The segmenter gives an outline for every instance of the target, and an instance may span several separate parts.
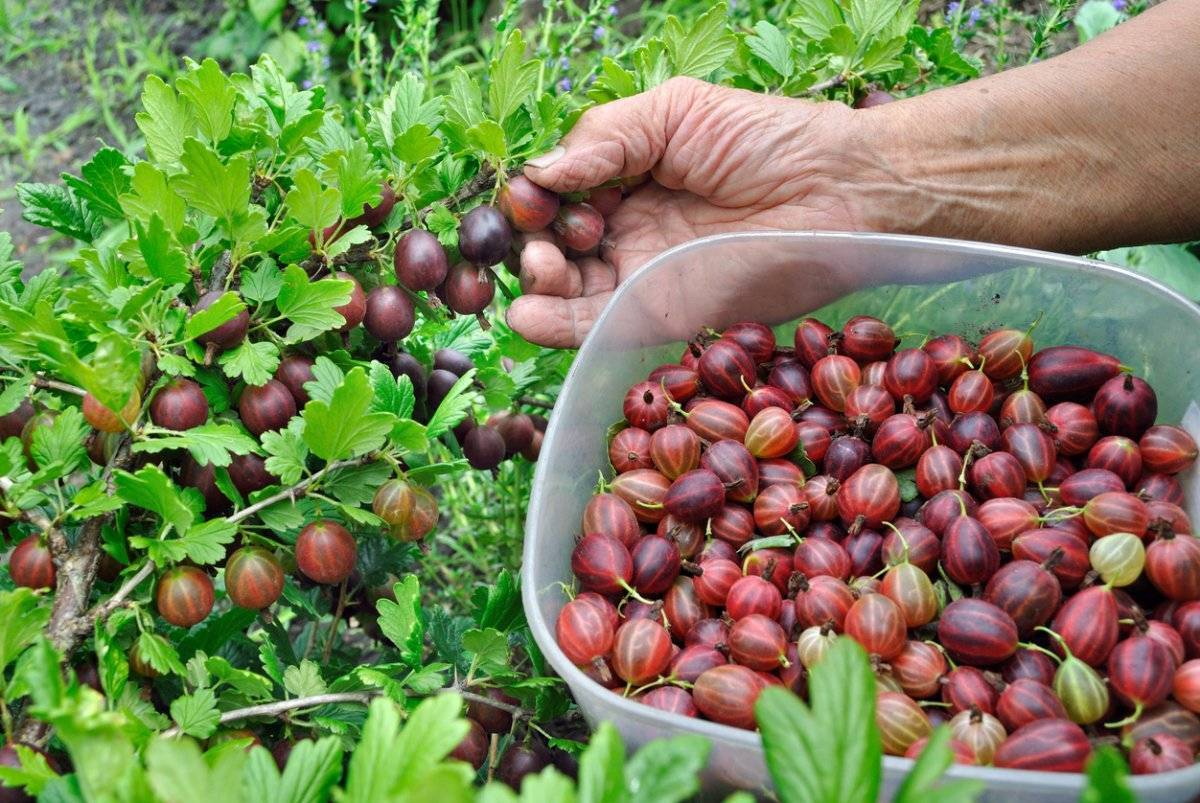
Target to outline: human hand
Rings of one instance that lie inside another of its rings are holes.
[[[679,77],[651,91],[588,110],[556,150],[527,163],[525,174],[534,182],[557,192],[585,191],[612,179],[650,173],[652,180],[635,190],[606,221],[607,233],[599,255],[569,261],[550,236],[542,233],[526,236],[520,259],[524,294],[508,310],[508,323],[530,341],[552,347],[578,347],[611,296],[614,288],[661,251],[694,238],[726,232],[754,230],[847,230],[864,228],[867,223],[856,185],[870,174],[856,154],[853,111],[840,104],[806,102],[720,87]]]

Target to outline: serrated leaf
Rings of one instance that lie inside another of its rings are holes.
[[[282,272],[274,263],[268,260],[260,264],[253,270],[244,270],[241,275],[240,293],[243,298],[252,302],[262,303],[273,301],[278,295],[283,285]]]
[[[445,396],[436,410],[432,414],[426,427],[428,438],[436,438],[449,431],[463,420],[471,406],[473,400],[467,394],[472,385],[476,371],[472,369],[458,379]]]
[[[488,92],[489,108],[493,119],[502,122],[525,102],[536,86],[538,66],[536,61],[525,59],[525,45],[520,28],[513,28],[502,48],[498,48],[498,55],[490,63],[488,73]]]
[[[147,465],[134,474],[118,469],[113,472],[117,495],[129,503],[156,513],[181,533],[187,532],[193,521],[195,514],[183,501],[178,489],[158,466]]]
[[[292,322],[285,336],[289,342],[298,342],[310,339],[323,332],[340,327],[346,323],[345,318],[334,309],[349,303],[352,285],[349,281],[333,278],[312,281],[298,265],[290,265],[283,271],[283,285],[280,289],[276,302],[280,314]]]
[[[390,370],[380,362],[374,360],[370,366],[370,378],[374,395],[371,410],[381,412],[388,412],[400,418],[407,418],[412,415],[415,404],[415,393],[410,378],[406,375],[393,376]]]
[[[1081,803],[1134,803],[1137,799],[1129,787],[1127,779],[1129,772],[1128,766],[1117,749],[1110,745],[1102,745],[1094,751],[1085,768],[1086,782],[1080,797]]]
[[[224,75],[216,61],[207,57],[198,67],[193,67],[175,82],[181,96],[188,100],[200,131],[215,145],[221,142],[230,133],[237,93],[228,77]]]
[[[523,611],[520,596],[519,584],[508,570],[503,569],[493,584],[480,587],[472,598],[475,607],[474,618],[479,628],[496,628],[507,632],[517,627],[519,622],[523,621]]]
[[[6,626],[0,629],[0,671],[4,670],[21,652],[33,642],[50,617],[50,606],[42,604],[41,600],[30,588],[18,587],[8,591],[0,592],[0,619]]]
[[[797,27],[809,38],[816,41],[821,41],[828,37],[832,28],[844,22],[843,15],[835,0],[796,0],[797,13],[789,19],[789,23]]]
[[[274,343],[267,341],[252,341],[247,339],[235,348],[226,350],[220,355],[219,362],[226,376],[235,380],[241,378],[247,385],[258,386],[265,384],[272,379],[280,361],[279,349]]]
[[[736,40],[727,23],[727,9],[723,2],[714,5],[705,13],[686,27],[675,17],[669,17],[664,28],[663,40],[676,74],[704,78],[725,64],[734,51]]]
[[[393,586],[395,601],[384,598],[379,600],[376,605],[379,616],[378,624],[385,637],[397,646],[405,663],[413,667],[421,666],[424,629],[422,623],[418,580],[416,576],[409,574]]]
[[[692,798],[699,790],[699,773],[706,765],[711,746],[709,741],[700,736],[684,735],[668,739],[657,739],[640,748],[625,766],[625,786],[632,800],[660,803],[678,803]]]
[[[60,412],[49,426],[44,425],[38,426],[33,430],[30,452],[38,466],[44,468],[56,463],[60,465],[64,474],[68,474],[77,467],[83,465],[87,460],[84,442],[89,432],[89,428],[85,422],[79,408],[69,407]]]
[[[294,697],[301,698],[324,694],[329,689],[321,675],[319,666],[315,662],[305,659],[297,666],[289,666],[284,674],[284,688]]]
[[[322,187],[315,174],[306,168],[302,168],[293,176],[293,188],[286,194],[285,203],[292,218],[302,225],[315,232],[321,232],[338,220],[341,210],[341,194],[336,187]]]
[[[118,220],[124,217],[118,198],[130,189],[130,178],[124,169],[131,164],[120,151],[110,147],[105,147],[97,151],[90,160],[80,168],[81,178],[66,174],[62,176],[64,182],[98,214],[110,219]]]
[[[474,655],[473,662],[479,670],[491,676],[506,671],[510,656],[506,635],[495,628],[467,630],[462,637],[462,648]]]
[[[136,219],[133,223],[137,236],[138,248],[150,275],[161,280],[166,285],[184,284],[190,280],[186,254],[171,238],[161,217],[157,214],[152,214],[146,226]],[[197,316],[193,315],[188,322],[189,327]],[[210,309],[198,314],[202,315]]]
[[[68,187],[56,185],[31,183],[17,183],[16,188],[17,197],[23,208],[22,217],[30,223],[52,229],[74,239],[91,244],[104,232],[104,223],[101,217],[80,197]]]
[[[578,797],[579,803],[620,803],[626,799],[625,774],[625,753],[620,737],[611,722],[602,722],[579,759]]]
[[[250,201],[250,182],[251,162],[246,154],[235,156],[225,164],[214,150],[194,138],[188,137],[184,142],[180,160],[185,172],[173,178],[172,185],[181,196],[195,208],[224,222],[226,231],[232,234],[234,227],[247,213]]]
[[[231,320],[246,309],[246,305],[236,293],[230,292],[225,292],[214,302],[204,309],[196,311],[190,314],[185,326],[185,334],[187,338],[193,339],[214,329]]]
[[[303,427],[303,419],[294,419],[285,430],[264,432],[260,439],[268,455],[265,466],[269,472],[280,478],[281,483],[285,485],[294,485],[303,474],[309,452],[302,435]]]
[[[355,457],[379,448],[392,428],[395,417],[387,413],[369,411],[373,397],[366,373],[362,368],[356,367],[347,374],[329,402],[313,399],[306,404],[303,414],[305,425],[305,441],[312,453],[328,461]]]
[[[170,716],[183,732],[196,738],[205,739],[215,732],[219,723],[220,713],[217,709],[215,697],[211,689],[201,687],[194,694],[177,696],[170,704]]]
[[[60,776],[49,766],[46,756],[42,752],[34,750],[23,744],[16,743],[11,746],[17,760],[17,766],[11,766],[6,763],[0,766],[0,783],[7,788],[22,788],[30,796],[39,796],[50,782]],[[25,799],[25,795],[15,792],[5,792],[12,799]],[[49,801],[50,796],[43,796],[38,799]]]
[[[508,147],[504,130],[492,120],[484,120],[467,130],[466,134],[469,142],[485,154],[497,160],[502,160],[508,156]]]
[[[163,637],[155,633],[143,632],[136,643],[137,650],[140,658],[148,663],[157,671],[163,674],[169,673],[183,676],[186,671],[175,648]]]
[[[148,162],[136,162],[133,167],[133,173],[129,192],[120,196],[120,205],[125,214],[147,224],[156,216],[160,217],[168,231],[177,234],[184,225],[186,205],[182,198],[169,186],[166,174]]]
[[[748,48],[784,79],[790,78],[796,69],[789,41],[777,27],[763,19],[754,25],[755,35],[746,37],[745,41]]]
[[[391,149],[392,154],[405,163],[414,165],[437,154],[441,147],[441,142],[431,131],[428,127],[422,124],[415,124],[396,137]]]
[[[850,0],[847,18],[848,23],[860,42],[865,42],[884,28],[899,12],[904,0]]]
[[[158,164],[174,165],[178,163],[183,152],[184,139],[195,127],[195,119],[189,106],[157,75],[151,74],[145,80],[141,97],[144,110],[135,115],[136,124],[146,138],[146,150],[151,159]]]

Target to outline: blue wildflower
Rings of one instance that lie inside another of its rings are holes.
[[[607,10],[608,16],[615,17],[619,15],[619,9],[617,5],[613,4],[608,7]]]
[[[322,68],[328,69],[331,65],[331,57],[327,55],[322,58]]]
[[[1126,0],[1112,0],[1112,5],[1114,9],[1120,12],[1125,10],[1127,6]]]
[[[321,46],[320,42],[316,41],[309,41],[307,44],[307,51],[314,53],[321,51]]]
[[[573,86],[573,84],[570,78],[564,78],[558,82],[558,87],[561,92],[570,92]]]
[[[324,32],[326,28],[325,22],[323,20],[319,20],[316,24],[316,30],[319,32]]]
[[[565,70],[569,69],[571,65],[569,58],[564,56],[559,59],[558,65],[560,69]]]
[[[977,7],[971,9],[969,13],[968,20],[970,25],[974,25],[978,23],[980,19],[981,15],[981,10]]]
[[[606,29],[602,26],[597,26],[593,32],[593,37],[594,41],[600,41],[605,37],[606,33]]]
[[[946,8],[946,13],[949,15],[953,15],[957,13],[960,7],[960,2],[949,2]]]
[[[308,16],[300,16],[297,20],[297,26],[302,28],[308,26],[310,22]]]
[[[308,79],[304,79],[301,84],[302,88],[306,90],[312,88],[314,84],[312,80]]]

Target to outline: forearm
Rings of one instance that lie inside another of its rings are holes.
[[[1170,0],[1074,51],[1051,60],[858,113],[855,134],[872,169],[862,182],[871,206],[863,210],[865,228],[987,240],[1071,252],[1085,252],[1116,245],[1200,238],[1200,29],[1200,0]]]

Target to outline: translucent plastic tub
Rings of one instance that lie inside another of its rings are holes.
[[[1167,288],[1122,268],[1078,258],[985,244],[889,235],[825,233],[746,233],[698,240],[665,252],[621,287],[586,339],[564,386],[541,450],[527,521],[523,568],[524,607],[536,641],[591,723],[613,721],[631,747],[659,737],[696,732],[714,743],[704,787],[713,795],[733,787],[753,789],[769,786],[758,734],[655,710],[617,695],[588,680],[560,651],[553,636],[555,618],[565,601],[559,582],[571,582],[570,555],[583,509],[601,470],[609,471],[604,432],[620,418],[623,392],[660,363],[678,361],[685,340],[704,326],[721,328],[744,318],[775,324],[782,343],[790,344],[795,319],[814,313],[836,328],[853,313],[873,314],[890,322],[900,334],[953,331],[977,339],[980,332],[1003,324],[1024,328],[1041,315],[1034,339],[1038,347],[1069,342],[1114,354],[1151,382],[1158,392],[1160,421],[1179,421],[1200,436],[1200,378],[1195,369],[1195,355],[1200,354],[1200,308]],[[954,766],[950,775],[985,780],[988,800],[1076,800],[1083,781],[1079,775]],[[1130,779],[1142,801],[1184,801],[1200,793],[1199,765],[1170,773]],[[890,798],[912,762],[887,756],[884,761],[884,797]],[[1191,517],[1200,516],[1200,488],[1192,475],[1184,478]]]

